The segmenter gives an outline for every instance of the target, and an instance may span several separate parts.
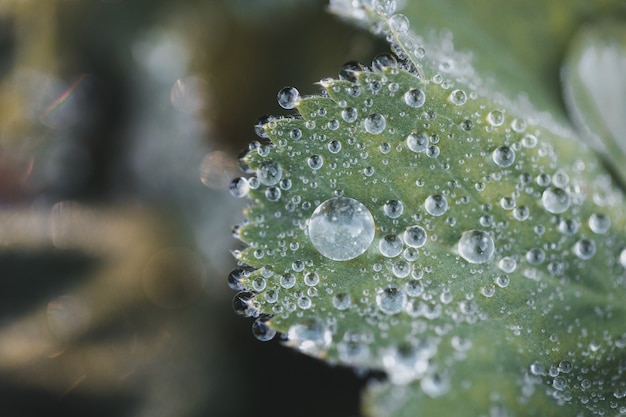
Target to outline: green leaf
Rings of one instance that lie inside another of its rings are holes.
[[[451,48],[429,50],[405,29],[405,18],[334,1],[336,11],[359,18],[388,39],[399,58],[377,57],[370,68],[344,68],[341,79],[322,80],[323,95],[299,98],[295,89],[282,90],[278,97],[284,108],[296,108],[299,116],[271,118],[258,129],[272,143],[254,144],[241,163],[252,177],[233,181],[234,194],[251,198],[246,221],[236,232],[249,247],[235,255],[243,268],[231,275],[231,286],[244,290],[234,300],[238,313],[258,318],[253,328],[260,340],[270,339],[275,329],[287,336],[285,344],[331,363],[386,370],[389,381],[371,388],[365,402],[369,416],[413,416],[417,414],[487,416],[613,415],[626,412],[626,333],[624,303],[626,289],[624,197],[598,159],[569,128],[536,111],[527,101],[513,100],[481,79],[465,59]]]

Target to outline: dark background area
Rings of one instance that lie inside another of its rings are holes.
[[[279,337],[263,344],[250,334],[252,321],[235,316],[230,305],[234,293],[226,285],[227,272],[235,266],[229,252],[239,247],[229,226],[241,221],[245,202],[234,199],[227,191],[229,179],[238,176],[236,154],[255,138],[252,124],[262,114],[286,114],[275,102],[278,89],[293,84],[305,95],[317,93],[316,80],[336,74],[343,61],[368,60],[386,48],[368,35],[328,15],[322,1],[254,0],[189,1],[123,0],[2,0],[0,7],[0,325],[0,414],[7,417],[52,415],[75,416],[358,416],[359,391],[366,382],[351,370],[330,366],[281,346]]]

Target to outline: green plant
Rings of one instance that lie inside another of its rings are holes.
[[[376,57],[369,68],[354,62],[343,66],[339,79],[323,79],[321,95],[302,98],[292,86],[278,92],[280,106],[299,111],[296,117],[266,117],[256,128],[263,141],[252,144],[242,161],[243,170],[253,176],[232,181],[232,194],[252,199],[244,223],[235,232],[248,247],[235,255],[240,265],[229,277],[231,286],[240,291],[234,299],[235,311],[244,316],[257,317],[252,329],[259,340],[268,340],[281,331],[289,346],[332,363],[385,370],[389,380],[371,384],[365,395],[365,413],[374,416],[456,415],[479,416],[626,415],[626,310],[626,248],[624,196],[599,157],[580,140],[560,107],[541,58],[520,72],[517,63],[529,57],[524,40],[546,37],[549,27],[539,24],[528,37],[511,46],[508,55],[483,27],[467,44],[475,55],[454,51],[449,34],[428,34],[431,15],[419,13],[420,3],[409,3],[405,12],[417,18],[423,38],[410,33],[407,16],[395,13],[393,1],[332,1],[331,10],[386,37],[394,53]],[[443,1],[453,17],[479,6]],[[552,53],[568,34],[567,30],[549,36],[544,45]],[[564,17],[570,28],[585,4],[576,3]],[[457,37],[474,26],[460,24]],[[549,18],[553,2],[544,11]]]

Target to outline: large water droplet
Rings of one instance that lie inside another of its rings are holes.
[[[364,121],[364,126],[366,131],[371,134],[379,134],[385,130],[386,124],[386,120],[384,116],[378,113],[373,113],[366,117]]]
[[[569,207],[571,200],[569,195],[566,191],[561,188],[553,187],[549,187],[543,192],[542,197],[542,203],[545,209],[550,213],[557,214],[565,212]]]
[[[407,301],[407,297],[405,292],[395,287],[388,287],[377,292],[376,299],[376,304],[381,311],[386,314],[391,315],[400,313],[406,305]]]
[[[458,244],[458,250],[460,255],[467,261],[476,264],[486,263],[494,254],[495,248],[493,239],[489,233],[479,230],[471,230],[463,234]]]
[[[330,259],[341,261],[349,260],[357,257],[365,252],[371,244],[374,238],[375,228],[374,220],[368,209],[360,202],[354,199],[345,197],[337,197],[327,200],[318,206],[312,214],[308,224],[309,237],[314,247],[323,255]]]
[[[313,319],[301,324],[296,324],[291,326],[287,333],[287,345],[297,349],[302,352],[311,356],[320,357],[324,355],[328,349],[332,341],[332,334],[329,328],[323,324],[319,319]]]
[[[437,194],[433,195],[429,195],[425,201],[425,208],[428,213],[434,216],[441,216],[447,211],[448,205],[446,198],[443,195]]]
[[[297,89],[293,87],[285,87],[279,91],[277,97],[278,103],[282,108],[287,109],[293,109],[296,105],[299,99],[299,93]]]
[[[229,186],[230,193],[235,197],[239,198],[243,197],[247,195],[250,189],[248,181],[246,178],[240,177],[241,178],[236,178],[232,180]]]
[[[270,327],[267,323],[267,318],[261,317],[256,320],[252,325],[252,332],[255,338],[261,341],[268,341],[272,339],[276,334],[276,330]]]
[[[423,106],[425,102],[426,98],[425,94],[420,88],[414,88],[407,91],[404,95],[404,100],[407,105],[414,108],[418,108]]]
[[[493,126],[500,126],[503,124],[504,120],[504,115],[501,111],[495,110],[490,112],[487,116],[487,121]]]

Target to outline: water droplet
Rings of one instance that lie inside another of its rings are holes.
[[[287,336],[287,345],[296,349],[306,354],[317,357],[322,357],[326,352],[330,346],[332,341],[332,334],[329,328],[318,319],[312,319],[300,324],[293,325],[288,329]]]
[[[402,260],[395,262],[392,267],[392,273],[398,278],[404,278],[410,274],[411,268],[409,263],[403,260]]]
[[[229,186],[229,191],[234,197],[241,198],[247,195],[250,189],[248,181],[246,178],[241,177],[233,179]]]
[[[376,304],[381,311],[386,314],[391,315],[400,313],[404,308],[407,302],[407,297],[405,292],[395,287],[388,287],[378,291],[376,297]]]
[[[448,204],[446,198],[442,195],[438,194],[434,194],[427,197],[425,201],[425,208],[428,213],[434,216],[441,216],[446,212],[448,208]]]
[[[277,184],[280,180],[282,176],[282,167],[276,162],[271,160],[267,160],[262,162],[260,166],[256,171],[257,177],[260,183],[268,186],[272,186]]]
[[[423,294],[424,290],[423,284],[418,280],[414,279],[410,279],[405,286],[406,294],[411,297],[417,297]]]
[[[450,383],[449,378],[443,375],[436,373],[430,374],[432,375],[427,375],[421,380],[420,385],[424,393],[429,396],[433,398],[439,397],[445,394],[449,391],[450,387]]]
[[[261,341],[268,341],[272,339],[276,334],[276,330],[270,327],[267,323],[267,318],[258,318],[252,325],[252,332],[255,338]]]
[[[290,138],[293,140],[298,140],[302,138],[302,132],[300,129],[296,128],[295,128],[290,131]]]
[[[279,200],[281,196],[281,191],[279,188],[272,186],[273,187],[268,187],[265,191],[265,195],[268,200],[274,202]]]
[[[503,271],[507,273],[511,273],[515,271],[517,264],[515,259],[507,256],[508,257],[503,257],[498,263],[498,267]]]
[[[296,278],[294,274],[290,273],[284,273],[280,278],[280,284],[283,288],[287,289],[291,288],[295,285],[296,281]]]
[[[349,308],[351,304],[351,299],[350,295],[341,293],[343,294],[338,294],[334,296],[332,302],[334,307],[339,310],[341,311],[345,310]]]
[[[409,19],[404,15],[399,13],[392,16],[389,20],[389,24],[391,29],[396,31],[397,33],[402,34],[407,33],[409,29]]]
[[[403,235],[404,241],[408,247],[419,248],[423,246],[426,242],[427,238],[427,234],[424,228],[420,226],[414,225],[416,226],[411,226],[406,229]]]
[[[538,265],[542,263],[545,259],[545,253],[542,249],[538,248],[531,248],[526,254],[526,261],[532,265]]]
[[[575,220],[569,219],[564,219],[562,220],[561,220],[558,226],[558,230],[563,234],[569,236],[573,235],[578,231],[579,225]]]
[[[530,134],[526,134],[522,140],[522,146],[526,147],[527,148],[533,148],[537,145],[538,141],[537,137],[534,135]]]
[[[495,248],[493,239],[489,233],[479,230],[470,230],[463,234],[458,244],[458,250],[460,255],[467,261],[476,264],[486,263],[493,255],[495,251]]]
[[[621,265],[625,268],[626,268],[626,249],[623,249],[620,254],[619,261]]]
[[[296,105],[300,97],[297,89],[293,87],[285,87],[279,91],[277,95],[277,99],[278,103],[282,108],[287,109],[293,109]]]
[[[266,287],[266,281],[265,279],[261,277],[258,277],[254,279],[252,283],[252,287],[256,292],[260,292],[264,290]]]
[[[417,88],[413,88],[409,90],[404,94],[404,100],[407,105],[413,108],[419,108],[423,106],[426,100],[426,95],[421,89]]]
[[[371,134],[378,134],[382,133],[385,129],[386,125],[386,120],[384,116],[378,113],[373,113],[366,117],[364,121],[364,127],[367,132]]]
[[[406,141],[408,149],[416,153],[425,151],[428,146],[428,136],[423,132],[413,132],[407,136]]]
[[[549,212],[555,214],[559,214],[565,212],[569,208],[571,200],[569,194],[563,189],[555,187],[549,187],[543,192],[542,197],[542,203],[545,209]]]
[[[304,277],[304,281],[307,286],[316,286],[319,282],[319,275],[315,272],[307,272]]]
[[[501,275],[496,278],[496,283],[499,287],[504,288],[505,288],[509,285],[510,281],[510,277],[507,275]]]
[[[386,216],[392,218],[397,218],[401,216],[403,212],[403,203],[398,200],[389,200],[383,205],[383,210]]]
[[[565,390],[567,387],[567,380],[563,377],[559,376],[554,378],[552,385],[556,390],[561,391]]]
[[[244,317],[254,317],[258,316],[259,312],[257,308],[253,304],[251,301],[254,296],[252,292],[245,291],[241,291],[234,296],[232,303],[233,309],[235,312],[237,314]]]
[[[570,373],[572,371],[573,367],[572,363],[566,360],[564,360],[560,362],[558,366],[560,372],[565,373]]]
[[[465,91],[457,89],[458,90],[454,90],[450,93],[449,100],[455,105],[460,106],[466,103],[467,99],[467,95],[466,95]]]
[[[312,306],[312,302],[310,298],[307,296],[302,296],[297,299],[297,303],[298,307],[305,310],[310,308]]]
[[[509,167],[514,163],[515,159],[515,151],[509,146],[504,145],[497,148],[493,151],[492,157],[494,162],[500,167]]]
[[[495,127],[500,126],[504,123],[504,115],[501,111],[495,110],[493,111],[492,111],[487,115],[487,119],[488,123]]]
[[[316,155],[311,155],[308,159],[308,164],[311,169],[315,170],[320,169],[323,165],[323,161],[324,163],[322,156],[315,154]]]
[[[542,376],[546,375],[546,371],[543,365],[536,361],[531,364],[529,368],[529,372],[533,375],[538,376]]]
[[[360,63],[355,61],[350,61],[345,63],[344,63],[340,69],[339,74],[340,79],[346,80],[355,83],[357,80],[356,74],[364,70],[364,66]],[[358,93],[352,93],[355,98],[360,92],[359,90]]]
[[[519,221],[523,221],[529,218],[530,210],[525,206],[522,205],[517,207],[513,210],[513,217]]]
[[[374,239],[375,227],[374,220],[368,209],[361,203],[355,199],[344,197],[334,197],[320,204],[311,215],[308,226],[309,237],[314,247],[324,256],[333,260],[343,261],[353,259],[364,253],[369,247]]]
[[[574,246],[574,252],[579,259],[587,260],[594,256],[596,250],[596,246],[594,241],[589,239],[579,239]]]
[[[352,123],[357,119],[358,113],[356,109],[351,107],[346,107],[348,108],[343,109],[341,113],[342,118],[345,122],[350,123]]]
[[[336,154],[340,152],[342,148],[342,147],[341,143],[335,140],[333,140],[328,143],[328,149],[331,153]]]
[[[391,258],[397,256],[402,252],[403,248],[402,240],[397,236],[392,234],[388,234],[381,238],[379,242],[379,251],[383,256]]]
[[[594,233],[599,234],[603,234],[607,232],[610,227],[611,222],[610,219],[607,215],[599,213],[593,213],[590,217],[588,223],[590,228]]]
[[[397,60],[393,55],[385,53],[386,54],[381,54],[375,57],[372,62],[372,69],[379,71],[386,67],[393,67],[397,66]]]

